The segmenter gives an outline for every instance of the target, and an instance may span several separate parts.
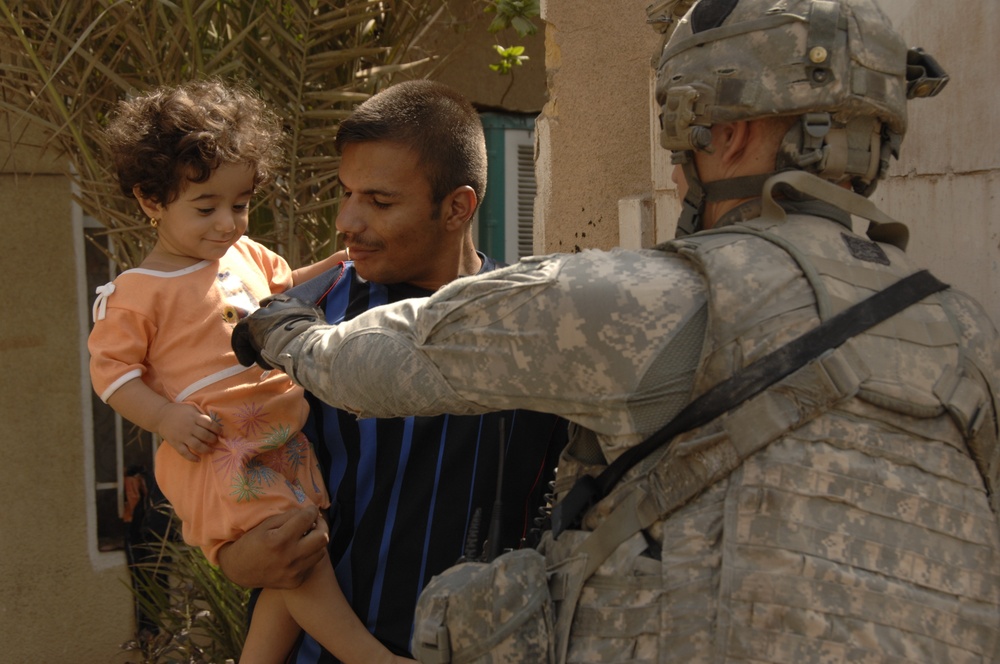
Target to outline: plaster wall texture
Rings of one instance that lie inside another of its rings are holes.
[[[431,78],[454,87],[462,92],[480,110],[502,109],[509,112],[539,113],[545,100],[545,57],[544,34],[539,21],[534,21],[539,27],[537,34],[521,37],[511,28],[492,36],[487,30],[496,14],[483,11],[484,3],[465,0],[451,0],[447,11],[439,17],[440,24],[446,27],[427,32],[422,46],[430,52],[444,54],[430,74]],[[493,45],[508,47],[516,44],[525,46],[523,64],[512,69],[513,75],[500,75],[490,70],[489,65],[500,61]]]
[[[618,199],[649,192],[651,180],[649,144],[649,108],[648,87],[650,62],[660,41],[659,35],[645,24],[644,0],[609,0],[598,3],[583,3],[572,0],[550,0],[542,3],[542,17],[546,25],[546,63],[549,98],[537,122],[537,176],[539,192],[535,205],[536,252],[573,251],[590,247],[610,247],[618,244]]]
[[[908,252],[920,263],[928,266],[943,280],[975,296],[986,308],[995,323],[1000,323],[1000,214],[993,203],[1000,192],[1000,157],[994,137],[1000,134],[1000,88],[992,84],[1000,78],[1000,63],[992,57],[993,37],[1000,29],[1000,3],[978,0],[962,3],[960,12],[955,6],[935,0],[882,0],[883,8],[911,46],[920,46],[933,55],[950,75],[950,82],[938,97],[909,104],[910,129],[901,149],[901,157],[891,170],[889,180],[877,189],[872,199],[890,215],[908,224],[912,233]]]
[[[536,251],[560,251],[645,245],[671,238],[679,206],[670,177],[669,153],[658,147],[656,112],[651,93],[652,65],[659,53],[660,37],[645,23],[648,0],[616,0],[605,3],[581,3],[576,0],[545,0],[542,4],[545,21],[549,99],[538,122],[536,225]],[[876,204],[911,228],[910,253],[943,279],[979,298],[995,321],[1000,321],[1000,217],[993,207],[1000,177],[1000,155],[993,139],[1000,129],[1000,88],[991,84],[1000,78],[1000,63],[990,57],[992,36],[1000,30],[1000,3],[978,0],[961,3],[961,8],[939,0],[880,0],[880,4],[910,46],[923,46],[948,72],[952,79],[939,97],[910,103],[910,123],[901,158],[872,197]]]
[[[131,635],[131,598],[121,554],[89,554],[86,483],[83,475],[84,461],[82,386],[84,380],[77,290],[70,185],[57,159],[30,146],[39,142],[25,136],[14,157],[7,136],[0,132],[0,208],[3,212],[0,248],[7,285],[2,294],[4,313],[0,318],[0,438],[4,459],[4,479],[0,484],[0,502],[8,507],[0,513],[0,641],[3,645],[3,661],[13,663],[64,662],[103,664],[120,660],[118,646]]]

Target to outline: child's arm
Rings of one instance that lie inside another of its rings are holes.
[[[109,397],[107,403],[120,415],[144,429],[156,433],[186,459],[197,462],[200,455],[211,452],[222,426],[190,404],[172,402],[150,388],[138,377],[124,384]]]
[[[347,251],[341,250],[328,257],[308,266],[301,267],[292,272],[293,285],[298,285],[325,272],[341,262],[348,260]]]

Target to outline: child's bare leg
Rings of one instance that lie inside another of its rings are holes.
[[[399,664],[413,661],[393,654],[367,630],[346,600],[340,588],[328,557],[324,557],[312,570],[305,582],[298,588],[280,591],[287,607],[297,624],[345,664]]]
[[[240,659],[240,664],[283,664],[291,651],[299,634],[300,628],[286,607],[282,591],[276,590],[264,589],[260,594],[255,605],[248,632]]]

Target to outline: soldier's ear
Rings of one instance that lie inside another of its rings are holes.
[[[713,130],[713,146],[718,152],[723,164],[739,163],[747,153],[753,136],[753,132],[749,122],[745,121],[735,121],[714,125]]]

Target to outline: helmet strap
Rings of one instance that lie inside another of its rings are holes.
[[[737,199],[759,198],[765,183],[775,172],[738,177],[702,184],[706,202],[713,202]]]
[[[693,151],[674,151],[672,155],[672,163],[681,166],[688,189],[682,204],[682,209],[677,224],[675,235],[678,238],[693,234],[702,230],[704,211],[706,196],[695,165]]]
[[[897,154],[899,141],[892,141],[890,134],[876,117],[864,116],[855,117],[843,122],[835,121],[828,112],[812,112],[804,114],[789,128],[780,145],[776,162],[778,171],[789,169],[803,170],[835,183],[849,181],[855,192],[864,195],[871,195],[879,178],[884,176],[891,156]]]
[[[674,164],[681,165],[688,188],[685,198],[682,202],[682,210],[678,220],[675,237],[683,237],[703,230],[705,207],[706,203],[730,200],[759,198],[766,182],[776,172],[745,176],[705,183],[700,180],[695,164],[693,151],[673,152],[672,160]]]

